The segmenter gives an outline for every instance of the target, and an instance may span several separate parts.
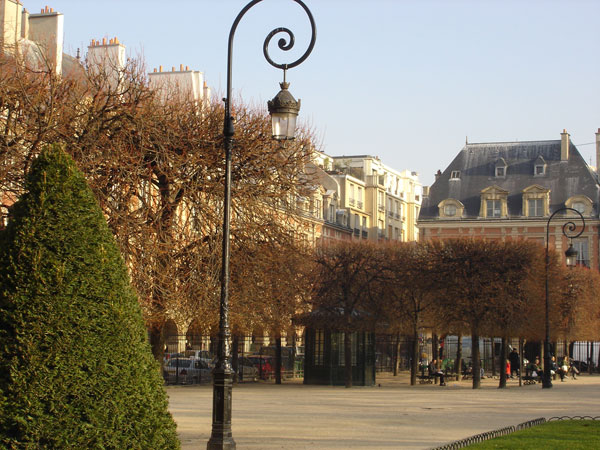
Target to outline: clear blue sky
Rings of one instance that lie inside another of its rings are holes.
[[[587,161],[595,165],[595,148],[595,132],[600,126],[600,1],[596,0],[461,0],[361,0],[305,0],[317,23],[317,43],[311,56],[301,65],[289,71],[290,91],[302,100],[301,119],[315,130],[323,150],[331,155],[376,154],[391,168],[417,170],[424,185],[432,184],[436,169],[444,169],[464,145],[466,136],[470,142],[559,139],[564,127]],[[117,36],[132,56],[143,55],[149,71],[162,64],[166,69],[183,64],[202,72],[215,93],[222,97],[225,87],[227,41],[230,27],[247,0],[102,0],[21,0],[31,13],[47,5],[64,14],[66,51],[74,55],[78,47],[85,50],[91,39]],[[310,26],[302,9],[290,0],[265,0],[247,13],[237,30],[234,52],[233,83],[235,94],[260,107],[277,92],[282,73],[268,64],[262,54],[262,42],[271,29],[285,25],[296,34],[296,52],[290,56],[272,47],[271,54],[276,61],[287,63],[306,49]]]

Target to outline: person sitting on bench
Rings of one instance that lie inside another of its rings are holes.
[[[429,372],[430,376],[437,377],[441,378],[440,379],[440,386],[444,386],[446,385],[445,380],[445,374],[439,367],[438,369],[438,364],[437,360],[434,359],[429,365]]]

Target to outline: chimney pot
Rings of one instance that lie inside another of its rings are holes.
[[[162,72],[163,71],[163,67],[161,64],[159,67],[159,72]]]
[[[186,66],[185,69],[187,71],[189,71],[189,66]]]
[[[106,45],[106,42],[107,40],[105,36],[102,41],[102,45]]]
[[[54,12],[53,11],[53,8],[50,8],[50,13]]]
[[[46,4],[44,12],[47,13],[48,13],[49,8],[48,7]]]
[[[157,72],[157,68],[154,68],[153,71],[155,74]]]

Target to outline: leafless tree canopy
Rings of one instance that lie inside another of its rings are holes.
[[[150,89],[140,61],[132,60],[115,76],[115,67],[104,70],[77,70],[69,76],[58,77],[50,70],[31,70],[21,61],[3,56],[0,62],[0,183],[2,220],[21,189],[23,177],[36,154],[48,143],[60,143],[75,160],[95,193],[128,264],[149,326],[160,329],[167,316],[188,324],[194,319],[208,330],[217,323],[218,280],[220,268],[224,159],[222,133],[223,109],[220,103],[195,102],[175,89],[165,98]],[[311,182],[302,174],[311,148],[309,134],[305,132],[283,148],[271,139],[270,122],[265,113],[237,104],[236,109],[236,132],[234,145],[232,183],[232,264],[242,267],[273,246],[294,246],[292,221],[281,219],[280,211]],[[248,279],[239,279],[232,289],[236,294],[231,308],[248,311],[256,296],[242,286]]]

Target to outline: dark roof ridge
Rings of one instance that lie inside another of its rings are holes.
[[[556,140],[547,140],[525,141],[514,141],[494,142],[474,143],[468,142],[470,143],[465,144],[465,147],[470,146],[485,146],[489,147],[501,145],[531,145],[548,144],[552,144],[561,143],[560,139]]]

